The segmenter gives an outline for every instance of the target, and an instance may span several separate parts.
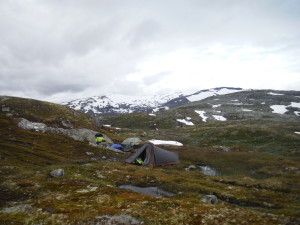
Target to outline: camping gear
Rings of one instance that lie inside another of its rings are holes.
[[[101,144],[99,143],[105,142],[105,140],[102,134],[100,133],[96,133],[95,136],[95,140],[96,144]]]
[[[124,150],[124,147],[122,145],[118,144],[112,144],[114,145],[110,146],[110,148],[116,148],[114,149]]]
[[[147,143],[142,146],[136,153],[129,157],[126,161],[128,163],[136,164],[136,159],[140,158],[143,162],[140,165],[162,166],[165,165],[180,163],[178,153],[169,151],[158,147],[153,145],[154,144]]]

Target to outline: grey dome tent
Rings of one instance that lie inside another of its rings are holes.
[[[136,159],[140,158],[143,162],[140,164],[145,166],[149,165],[154,166],[161,166],[166,165],[180,163],[178,153],[169,151],[158,147],[153,145],[154,144],[147,143],[142,146],[136,153],[129,157],[126,161],[128,163],[135,163]]]

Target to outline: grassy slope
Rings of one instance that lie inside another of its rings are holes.
[[[190,146],[167,148],[180,153],[182,163],[174,166],[155,168],[133,166],[122,162],[129,155],[109,152],[105,149],[89,146],[88,143],[74,141],[67,137],[22,130],[16,127],[16,120],[12,117],[8,117],[1,113],[0,121],[0,224],[95,224],[100,220],[96,217],[103,215],[124,214],[133,216],[142,220],[147,224],[275,224],[296,224],[300,206],[299,189],[300,163],[295,155],[251,152],[242,148],[227,152],[209,147]],[[176,196],[169,198],[158,198],[139,194],[117,188],[120,184],[128,184],[140,186],[158,186],[168,191],[175,192]],[[29,114],[37,121],[44,122],[50,118],[49,123],[59,125],[60,121],[56,119],[63,113],[60,106],[46,117],[42,118],[45,112],[38,116],[25,104],[22,110],[18,109],[18,114],[29,119]],[[192,165],[204,164],[212,166],[223,172],[226,176],[206,176],[197,171],[185,171],[185,167]],[[200,198],[205,194],[215,194],[222,202],[218,205],[214,206],[201,203]],[[179,131],[161,130],[160,133],[148,131],[143,135],[145,139],[161,135],[165,137],[170,137]],[[141,134],[144,130],[125,130],[118,134],[106,133],[120,140],[126,136]],[[88,126],[92,128],[93,124],[88,117],[84,124],[81,119],[63,116],[74,124],[78,121],[77,127]],[[67,175],[62,178],[53,178],[49,176],[50,171],[57,168],[63,168]],[[259,174],[263,174],[263,179],[255,179],[248,171],[253,169]],[[16,111],[18,103],[9,106]],[[85,152],[93,152],[94,156],[89,156]],[[183,127],[182,134],[188,131]],[[91,160],[99,157],[100,161]],[[187,136],[184,141],[190,141]]]

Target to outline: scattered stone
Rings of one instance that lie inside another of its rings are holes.
[[[64,170],[62,169],[58,169],[51,171],[50,174],[52,177],[60,177],[65,175]]]
[[[27,204],[21,204],[23,205],[19,205],[12,207],[5,208],[0,211],[0,212],[5,213],[12,213],[25,212],[27,213],[33,210],[33,207],[31,205]]]
[[[216,196],[214,195],[206,195],[202,197],[201,200],[202,202],[216,205],[217,203],[218,205],[218,200]]]
[[[94,153],[92,152],[86,152],[87,155],[94,155]]]
[[[17,169],[19,167],[15,166],[3,166],[0,168],[5,169]]]
[[[195,170],[198,168],[194,165],[191,165],[186,168],[185,169],[186,171]]]
[[[50,205],[49,207],[48,205],[45,209],[47,212],[52,213],[56,210],[52,207]]]
[[[231,148],[230,147],[222,146],[213,146],[213,148],[220,149],[226,152],[232,151],[231,150]]]
[[[131,216],[127,215],[118,215],[110,216],[106,215],[104,216],[96,217],[96,218],[101,220],[95,224],[98,225],[140,225],[145,223]]]
[[[2,112],[9,112],[10,110],[10,108],[8,107],[2,106]]]

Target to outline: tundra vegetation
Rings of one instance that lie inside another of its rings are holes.
[[[106,119],[102,123],[109,123],[122,128],[101,127],[95,118],[61,105],[28,99],[8,97],[1,97],[0,128],[0,224],[103,224],[102,220],[103,216],[125,215],[134,218],[142,224],[295,224],[299,224],[300,206],[300,150],[300,135],[294,132],[300,131],[300,120],[287,121],[273,120],[266,118],[248,120],[210,121],[192,126],[177,127],[175,118],[166,114],[154,117],[144,113],[132,114]],[[144,142],[151,139],[174,140],[181,142],[183,146],[164,146],[167,150],[179,152],[181,163],[176,165],[161,167],[144,167],[123,163],[132,153],[117,153],[105,148],[92,145],[87,141],[77,141],[67,136],[21,129],[17,125],[21,118],[45,124],[52,127],[73,128],[86,128],[104,133],[115,143],[120,143],[128,137],[138,137]],[[133,185],[139,187],[156,187],[175,194],[170,197],[153,197],[118,187],[122,185]],[[202,202],[201,198],[206,195],[214,195],[219,199],[216,205]],[[174,115],[180,113],[186,117],[190,111],[183,108],[168,112]],[[64,176],[54,177],[49,174],[55,169],[64,169]],[[201,169],[206,166],[215,170],[214,176],[204,174]]]

